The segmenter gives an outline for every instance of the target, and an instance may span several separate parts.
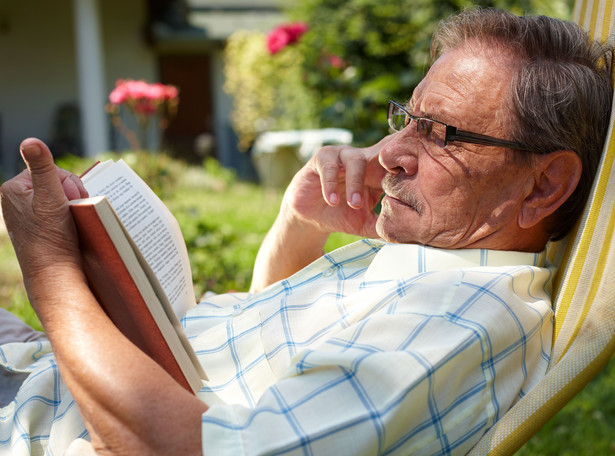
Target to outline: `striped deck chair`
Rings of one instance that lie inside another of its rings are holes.
[[[551,364],[546,377],[514,406],[495,426],[491,428],[472,451],[470,455],[509,455],[515,452],[589,382],[607,363],[615,351],[615,205],[615,132],[613,128],[615,120],[615,111],[611,111],[611,123],[601,162],[591,195],[583,215],[568,242],[550,246],[549,254],[552,259],[562,261],[555,283],[554,308],[556,314]],[[615,15],[614,0],[576,0],[574,11],[574,20],[583,27],[595,38],[613,43],[615,36]]]

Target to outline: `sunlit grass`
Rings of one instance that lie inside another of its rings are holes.
[[[41,329],[37,318],[29,303],[22,281],[22,277],[17,259],[14,253],[9,237],[4,228],[0,219],[0,307],[8,309],[14,314],[30,325],[37,329]]]
[[[612,359],[601,373],[534,436],[517,454],[521,456],[603,456],[615,454],[615,361]]]

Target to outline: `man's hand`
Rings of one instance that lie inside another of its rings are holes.
[[[382,194],[381,180],[386,172],[378,162],[378,155],[383,146],[393,138],[388,135],[375,145],[365,148],[356,148],[349,146],[327,146],[318,151],[312,158],[296,175],[286,191],[281,210],[292,218],[310,223],[317,229],[325,233],[342,232],[368,237],[377,237],[375,227],[377,216],[373,211]]]
[[[208,409],[205,404],[178,384],[157,364],[123,336],[100,307],[88,286],[82,270],[76,232],[68,205],[68,200],[88,196],[79,178],[56,167],[48,148],[38,140],[28,139],[21,144],[21,153],[29,169],[3,185],[0,192],[4,217],[21,265],[28,294],[51,343],[62,377],[78,405],[96,449],[102,454],[180,454],[184,455],[201,454],[200,416]]]
[[[373,211],[382,194],[381,181],[386,172],[378,161],[379,152],[393,137],[387,136],[375,145],[361,149],[345,146],[327,146],[318,151],[306,165],[297,173],[286,191],[278,217],[261,246],[254,267],[251,291],[256,292],[272,283],[290,276],[323,254],[323,248],[330,233],[343,232],[365,237],[377,237],[375,228],[377,216]]]
[[[31,138],[23,141],[20,150],[28,169],[1,186],[0,193],[3,216],[26,282],[30,282],[37,275],[53,270],[58,264],[65,263],[80,264],[80,256],[77,243],[77,235],[68,206],[69,200],[88,196],[87,192],[78,177],[57,167],[47,146],[39,140]]]

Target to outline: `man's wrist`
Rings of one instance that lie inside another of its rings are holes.
[[[32,301],[37,301],[41,299],[47,300],[51,295],[60,293],[68,287],[80,283],[87,283],[80,259],[72,257],[66,258],[58,258],[53,262],[49,262],[34,264],[30,264],[26,267],[22,267],[24,283]]]
[[[303,217],[291,208],[282,206],[276,221],[284,231],[301,233],[310,237],[324,239],[325,243],[331,232],[324,229],[321,224],[314,220]]]

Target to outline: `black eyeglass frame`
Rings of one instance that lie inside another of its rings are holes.
[[[477,133],[461,130],[456,127],[447,124],[443,122],[428,118],[412,115],[406,108],[394,101],[389,100],[388,105],[387,121],[389,126],[395,131],[401,131],[396,128],[392,119],[393,110],[397,108],[401,109],[410,119],[415,121],[417,125],[417,133],[419,129],[419,120],[425,120],[445,126],[445,131],[444,148],[450,142],[462,142],[488,146],[503,147],[526,152],[534,152],[525,145],[517,142],[501,139]]]

